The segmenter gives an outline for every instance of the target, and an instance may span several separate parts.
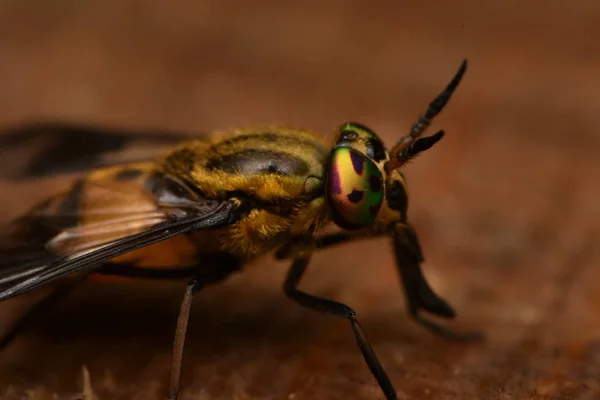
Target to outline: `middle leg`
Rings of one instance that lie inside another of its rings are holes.
[[[345,304],[327,299],[311,295],[299,290],[297,287],[309,263],[309,257],[295,260],[287,276],[284,286],[284,290],[287,296],[302,305],[325,313],[329,313],[349,320],[356,338],[358,345],[369,368],[384,393],[387,400],[397,400],[396,392],[387,374],[378,359],[375,353],[359,323],[354,310]]]

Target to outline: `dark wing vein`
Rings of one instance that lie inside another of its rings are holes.
[[[120,255],[170,238],[188,231],[222,226],[232,223],[235,218],[234,210],[239,206],[237,202],[229,201],[213,202],[212,206],[205,203],[201,213],[186,215],[182,217],[171,215],[171,220],[160,223],[145,231],[122,238],[96,249],[73,257],[69,259],[65,256],[59,258],[43,266],[32,267],[24,271],[20,270],[19,281],[11,282],[5,287],[0,287],[0,301],[16,296],[24,292],[41,286],[63,276],[77,272],[97,269],[105,262]]]

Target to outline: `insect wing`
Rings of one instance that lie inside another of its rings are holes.
[[[105,207],[99,202],[97,208],[87,208],[83,215],[78,215],[79,221],[85,221],[85,216],[102,217],[78,224],[73,218],[74,209],[45,207],[13,222],[0,237],[3,242],[0,251],[0,301],[20,294],[72,273],[97,269],[104,263],[118,256],[173,237],[188,231],[220,227],[234,222],[240,203],[232,200],[217,201],[204,199],[191,192],[187,187],[171,177],[161,175],[154,177],[149,192],[154,203],[153,208],[137,203],[137,208]],[[130,191],[111,189],[110,182],[95,182],[86,188],[86,194],[95,189],[104,194],[105,203],[126,205]],[[131,187],[139,192],[140,187]]]
[[[33,122],[6,129],[0,132],[0,152],[4,158],[0,171],[0,177],[12,179],[28,179],[46,177],[58,174],[82,172],[94,168],[99,168],[116,164],[146,161],[160,155],[166,149],[180,141],[199,137],[176,132],[141,130],[130,130],[55,122]]]

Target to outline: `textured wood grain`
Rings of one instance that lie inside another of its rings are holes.
[[[427,261],[424,268],[434,288],[452,302],[459,314],[453,327],[486,331],[487,341],[481,344],[458,344],[434,337],[407,318],[388,243],[380,239],[317,254],[302,287],[308,291],[347,302],[356,308],[367,333],[403,399],[600,399],[600,289],[598,237],[600,222],[600,92],[599,3],[590,1],[418,2],[396,2],[394,6],[357,1],[291,2],[149,1],[1,1],[0,6],[0,124],[7,125],[27,119],[49,117],[122,126],[208,131],[215,129],[278,122],[330,132],[345,120],[358,120],[378,131],[390,143],[405,133],[418,114],[451,77],[463,57],[469,57],[470,68],[459,91],[432,127],[447,130],[444,140],[405,169],[411,189],[410,215],[420,234]],[[382,399],[357,349],[348,323],[303,309],[286,299],[280,290],[286,266],[266,260],[224,284],[199,293],[194,309],[184,367],[182,399]],[[164,395],[172,336],[183,285],[158,286],[141,284],[132,286],[87,285],[41,319],[0,355],[0,399],[68,399],[83,392],[83,365],[89,370],[90,384],[98,399],[160,399]],[[2,219],[20,210],[51,185],[18,185],[0,181]],[[29,299],[24,298],[0,304],[0,326],[4,326]],[[19,162],[2,152],[2,162]]]

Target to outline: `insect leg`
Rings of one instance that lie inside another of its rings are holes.
[[[35,317],[42,314],[58,302],[66,297],[82,282],[87,278],[89,274],[85,274],[80,277],[74,278],[67,281],[56,287],[53,291],[42,298],[29,307],[8,329],[0,334],[0,351],[7,347],[12,341],[29,323],[35,319]]]
[[[166,400],[176,400],[179,394],[184,347],[193,297],[202,286],[198,280],[192,279],[188,284],[181,305],[176,327],[171,360],[168,395]]]
[[[288,274],[284,284],[284,290],[287,296],[302,305],[325,313],[329,313],[350,320],[358,345],[367,364],[372,373],[385,395],[387,400],[392,400],[397,399],[396,392],[390,380],[378,359],[372,347],[368,341],[357,319],[355,311],[351,308],[344,304],[323,298],[317,297],[298,290],[297,286],[309,263],[309,257],[295,260]]]
[[[339,232],[322,235],[314,239],[311,237],[307,238],[303,237],[299,237],[291,241],[280,249],[275,254],[275,258],[279,260],[294,258],[300,258],[303,256],[302,251],[327,248],[333,246],[346,243],[351,241],[355,241],[375,238],[381,236],[389,236],[389,232],[370,233],[360,234],[350,234],[347,232]],[[303,243],[307,247],[302,247]]]
[[[420,264],[424,260],[418,238],[413,228],[407,224],[399,224],[394,231],[393,240],[397,267],[403,282],[405,296],[407,300],[409,313],[415,320],[435,333],[454,339],[467,340],[483,339],[480,332],[455,332],[423,317],[418,313],[421,309],[442,317],[451,318],[455,317],[455,312],[447,302],[435,294],[424,277]]]
[[[451,318],[455,316],[455,312],[448,303],[435,294],[426,280],[419,264],[424,261],[416,233],[410,225],[403,224],[396,227],[393,237],[397,266],[403,282],[405,296],[406,296],[410,315],[418,322],[437,334],[454,339],[465,340],[474,340],[481,339],[482,335],[478,332],[468,332],[464,333],[452,331],[425,318],[418,313],[421,309],[443,317]],[[315,245],[319,249],[345,243],[362,238],[353,236],[343,232],[321,236],[316,240]]]
[[[315,242],[316,247],[319,249],[341,244],[354,240],[363,239],[363,237],[352,236],[344,232],[334,233],[325,235],[318,238]],[[371,238],[376,236],[370,236]]]

